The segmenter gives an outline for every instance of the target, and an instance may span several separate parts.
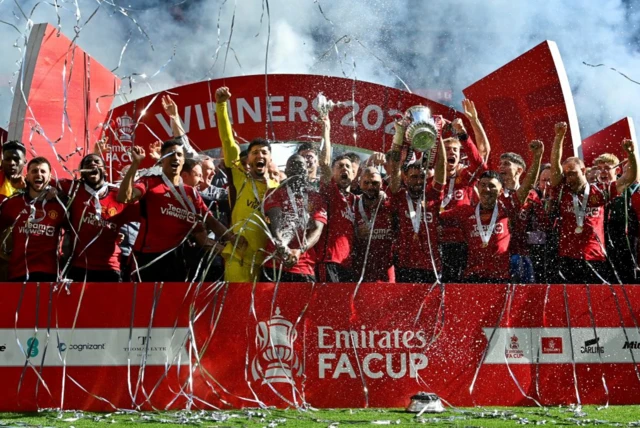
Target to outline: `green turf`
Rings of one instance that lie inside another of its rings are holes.
[[[640,426],[640,406],[612,406],[608,408],[598,408],[594,406],[585,406],[579,411],[572,407],[534,408],[496,408],[450,409],[440,414],[428,414],[418,418],[400,409],[346,409],[297,411],[299,410],[252,410],[213,412],[158,412],[129,413],[117,412],[106,414],[71,412],[45,411],[37,413],[0,413],[0,426],[10,426],[27,427],[33,426],[54,427],[75,427],[136,426],[143,425],[147,427],[188,426],[217,427],[333,427],[367,425],[372,426],[398,425],[403,426],[419,426],[423,425],[440,426],[485,427],[535,425],[548,425],[571,426],[575,425],[630,426]]]

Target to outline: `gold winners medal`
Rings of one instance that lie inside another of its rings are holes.
[[[577,226],[575,229],[575,233],[578,234],[582,233],[583,229],[583,227],[581,226]]]
[[[486,248],[488,247],[488,243],[487,242],[483,242],[482,244],[482,248]]]
[[[413,239],[416,243],[419,239],[419,234],[414,232],[413,237]]]

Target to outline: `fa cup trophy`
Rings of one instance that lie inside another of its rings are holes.
[[[413,149],[419,152],[426,152],[432,149],[435,145],[438,133],[434,117],[433,117],[429,108],[425,106],[418,105],[410,108],[405,112],[403,120],[407,123],[405,134],[406,139]]]
[[[336,107],[342,107],[346,103],[340,102],[336,102],[327,99],[325,95],[321,91],[314,101],[313,105],[315,110],[319,112],[321,117],[325,117]]]

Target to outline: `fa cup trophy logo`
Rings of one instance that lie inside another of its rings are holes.
[[[122,116],[121,116],[116,119],[117,129],[117,136],[120,142],[132,142],[134,127],[134,122],[132,118],[126,113]]]
[[[302,372],[302,368],[299,360],[293,349],[293,343],[297,337],[297,333],[293,327],[293,324],[280,315],[280,310],[277,306],[274,316],[268,321],[259,323],[256,327],[256,345],[258,352],[252,362],[252,374],[254,380],[262,379],[262,384],[283,383],[288,383],[293,384],[294,382],[292,377],[294,373],[299,376]],[[262,361],[267,363],[266,370],[263,370]]]

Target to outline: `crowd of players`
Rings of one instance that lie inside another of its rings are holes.
[[[460,118],[441,127],[436,157],[416,155],[405,142],[405,121],[397,120],[391,151],[373,154],[364,162],[354,152],[332,157],[331,124],[328,114],[321,118],[322,143],[301,143],[282,172],[273,164],[270,141],[256,137],[243,153],[235,140],[227,109],[230,90],[224,86],[216,91],[216,112],[223,157],[217,166],[213,159],[196,154],[183,131],[175,102],[166,96],[161,99],[166,113],[171,118],[173,138],[144,148],[131,147],[132,163],[119,183],[108,183],[103,155],[108,146],[102,141],[78,165],[79,180],[53,180],[49,160],[36,156],[25,165],[27,148],[17,140],[3,144],[0,180],[1,279],[13,281],[123,281],[337,282],[602,283],[606,282],[637,283],[637,259],[640,207],[637,159],[631,140],[621,142],[628,159],[622,162],[613,154],[602,154],[588,170],[578,157],[563,158],[562,149],[567,123],[556,123],[549,164],[540,164],[545,148],[541,140],[528,143],[533,163],[527,166],[520,153],[500,153],[498,171],[488,170],[491,148],[472,101],[463,100],[463,110],[473,129],[474,143]],[[150,169],[139,168],[148,155],[157,163]]]

